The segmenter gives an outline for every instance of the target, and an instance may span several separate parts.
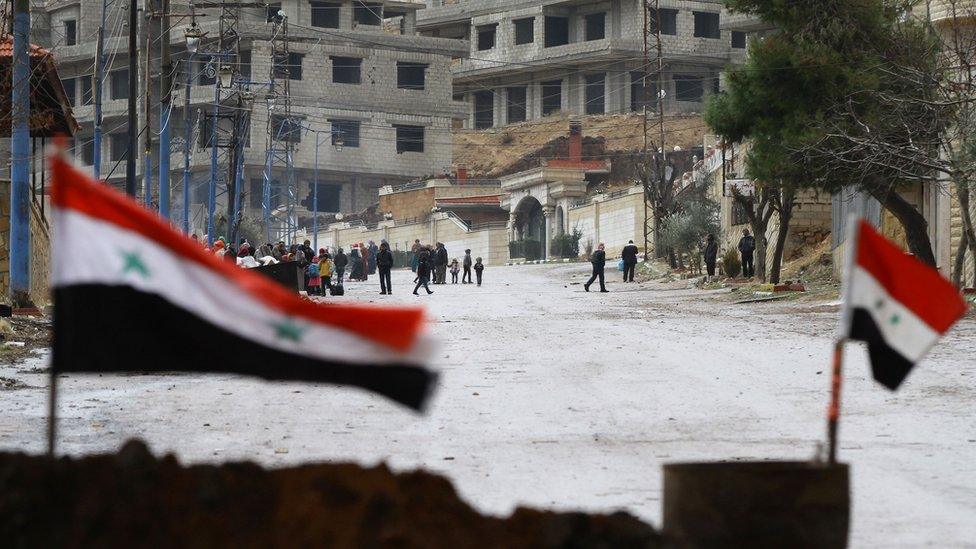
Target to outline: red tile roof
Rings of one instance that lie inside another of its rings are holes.
[[[13,37],[9,34],[0,38],[0,57],[12,57],[13,51]],[[31,44],[29,50],[31,57],[41,57],[50,56],[51,52],[35,44]]]

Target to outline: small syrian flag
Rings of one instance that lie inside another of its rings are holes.
[[[55,239],[52,279],[55,306],[54,323],[53,372],[164,372],[183,371],[236,373],[272,380],[295,380],[356,386],[384,396],[413,409],[422,410],[437,376],[424,367],[429,349],[421,335],[424,319],[421,309],[326,305],[310,303],[261,275],[221,260],[169,226],[164,220],[113,189],[78,172],[56,154],[52,159]]]
[[[840,330],[840,338],[867,342],[874,379],[892,390],[897,389],[911,369],[966,311],[966,305],[958,290],[934,269],[904,252],[881,235],[864,220],[857,220],[851,227],[845,283],[845,301]]]

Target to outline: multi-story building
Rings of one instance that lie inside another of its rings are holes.
[[[287,17],[288,62],[291,110],[299,122],[288,135],[294,143],[293,174],[298,212],[307,218],[318,150],[318,211],[325,213],[359,211],[377,201],[380,187],[449,171],[452,157],[451,120],[466,117],[466,105],[452,100],[451,59],[467,56],[467,44],[458,40],[421,36],[415,29],[416,13],[424,3],[399,0],[339,1],[286,0],[270,4],[243,2],[237,27],[240,38],[239,72],[254,95],[250,128],[245,140],[242,185],[244,214],[260,219],[268,128],[267,83],[270,79],[273,19],[281,12]],[[173,140],[171,156],[174,219],[182,215],[182,185],[184,134],[184,82],[190,79],[191,202],[197,212],[209,195],[211,129],[215,77],[207,68],[220,31],[220,2],[197,3],[193,10],[200,28],[207,34],[196,56],[188,56],[184,34],[192,6],[175,0],[171,4],[173,26],[171,34],[175,98],[169,120]],[[76,141],[76,154],[80,164],[92,165],[94,159],[92,74],[103,3],[99,0],[53,0],[45,5],[51,45],[58,51],[61,75],[82,128]],[[143,75],[128,75],[126,50],[127,12],[124,2],[109,3],[105,27],[107,67],[103,84],[103,129],[101,177],[119,185],[124,177],[124,159],[130,148],[126,132],[128,81]],[[151,41],[153,103],[158,101],[159,19],[148,24]],[[153,104],[152,132],[160,131],[159,108]],[[135,145],[141,181],[143,143]],[[277,165],[271,177],[283,177]]]
[[[699,112],[707,96],[719,90],[719,77],[733,50],[746,48],[746,33],[722,27],[723,8],[721,0],[660,0],[660,22],[656,10],[649,10],[649,62],[645,62],[643,0],[428,0],[428,8],[418,13],[417,28],[426,36],[468,39],[470,55],[454,62],[454,98],[469,104],[472,110],[463,126],[478,129],[535,119],[560,111],[581,115],[643,111],[646,102],[648,110],[657,111],[658,89],[656,31],[660,30],[664,69],[662,73],[665,112]]]

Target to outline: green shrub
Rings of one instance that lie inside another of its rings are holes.
[[[722,257],[722,268],[727,277],[733,278],[737,277],[741,271],[741,263],[738,252],[735,249],[729,248]]]
[[[525,259],[528,261],[534,261],[542,258],[542,242],[535,239],[527,238],[523,241],[525,253]]]
[[[580,254],[580,241],[583,235],[582,231],[577,227],[575,227],[571,233],[563,233],[558,235],[552,239],[551,246],[552,255],[555,257],[574,258],[578,258]]]

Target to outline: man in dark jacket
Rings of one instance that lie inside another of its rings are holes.
[[[738,244],[738,249],[740,252],[742,260],[742,273],[744,278],[750,278],[755,276],[753,255],[756,247],[755,238],[751,236],[748,229],[743,229],[743,235]]]
[[[437,243],[437,248],[435,252],[434,264],[436,268],[435,284],[446,284],[446,270],[448,263],[448,252],[443,243]]]
[[[465,255],[463,261],[463,267],[462,284],[468,284],[472,283],[471,272],[473,263],[470,249],[465,249]]]
[[[431,253],[427,248],[422,248],[418,255],[417,283],[413,292],[414,295],[419,295],[418,291],[420,287],[424,287],[429,295],[433,293],[428,286],[429,277],[432,270],[432,264]]]
[[[335,274],[338,286],[343,284],[343,277],[345,269],[348,264],[348,258],[344,253],[343,248],[340,247],[337,252],[333,261],[335,268]]]
[[[379,250],[376,254],[376,265],[379,272],[381,291],[381,295],[392,294],[391,270],[393,266],[394,260],[392,253],[387,242],[383,241],[380,246]]]
[[[718,249],[718,245],[713,234],[708,234],[706,245],[704,251],[704,260],[706,267],[708,279],[715,276]]]
[[[606,261],[605,247],[603,243],[601,243],[591,257],[591,263],[593,267],[593,273],[591,277],[584,286],[585,291],[589,292],[590,285],[598,278],[600,283],[601,293],[607,293],[608,291],[605,286],[604,269]]]
[[[624,264],[623,282],[634,282],[634,277],[636,265],[638,261],[638,255],[639,251],[636,245],[634,245],[633,240],[630,240],[627,246],[624,247],[622,251],[622,257]]]

